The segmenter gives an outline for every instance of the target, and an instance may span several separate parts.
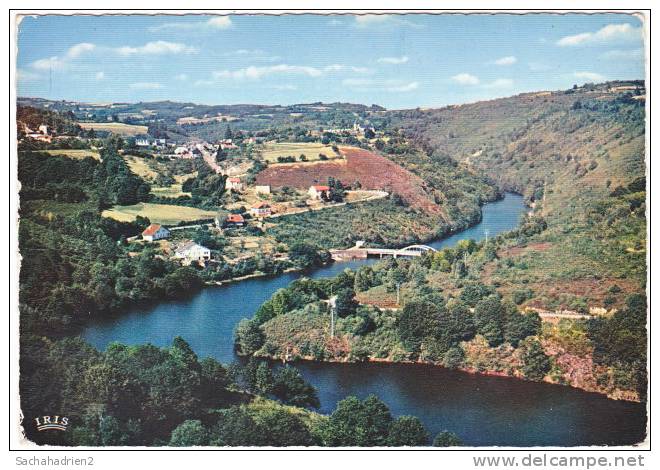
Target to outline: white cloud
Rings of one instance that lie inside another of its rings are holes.
[[[61,59],[57,56],[53,56],[51,57],[37,60],[31,63],[31,67],[37,69],[37,70],[62,69],[67,66],[67,62]]]
[[[181,30],[204,31],[208,31],[216,29],[227,29],[233,26],[232,19],[228,16],[217,16],[205,21],[189,22],[170,22],[147,28],[151,32],[156,32],[164,30]]]
[[[103,80],[105,77],[105,75],[103,71],[100,71],[95,74],[95,79],[98,80]]]
[[[288,91],[294,91],[298,89],[298,87],[294,85],[290,84],[286,84],[282,85],[272,85],[270,88],[277,90]]]
[[[37,60],[31,63],[31,67],[40,70],[47,70],[51,69],[55,70],[60,69],[65,69],[73,59],[77,58],[84,54],[92,51],[96,49],[95,44],[89,43],[80,43],[70,47],[62,56],[54,56],[47,58]]]
[[[463,85],[477,85],[480,83],[479,78],[475,76],[468,73],[461,73],[451,77],[452,80],[457,83]]]
[[[189,78],[187,74],[183,73],[175,75],[175,80],[180,81],[185,81]]]
[[[397,86],[393,86],[386,88],[387,91],[392,92],[407,92],[416,90],[419,86],[419,82],[411,82]]]
[[[309,66],[300,66],[296,65],[278,64],[280,65],[257,67],[259,66],[250,66],[246,68],[231,71],[227,70],[217,71],[213,73],[213,77],[217,79],[229,78],[238,79],[248,79],[257,80],[269,75],[282,74],[290,74],[303,75],[311,77],[317,77],[322,75],[322,71],[317,68]]]
[[[87,52],[91,52],[96,48],[95,44],[89,43],[79,43],[69,48],[66,54],[66,57],[71,58],[75,58]]]
[[[399,57],[382,57],[378,59],[377,60],[378,63],[391,64],[395,65],[407,63],[409,59],[407,56],[403,56]]]
[[[621,24],[611,24],[607,25],[595,32],[586,32],[564,37],[560,39],[555,43],[559,46],[566,47],[593,44],[602,44],[612,42],[617,42],[638,40],[642,40],[642,28],[633,26],[627,23]]]
[[[514,56],[506,56],[495,60],[493,63],[496,65],[502,66],[506,66],[515,64],[517,62],[517,58]]]
[[[124,56],[137,55],[152,55],[175,54],[182,54],[180,53],[188,54],[197,52],[197,48],[180,43],[174,43],[160,40],[146,43],[145,45],[136,47],[128,46],[119,47],[116,50],[119,54]]]
[[[129,85],[129,88],[135,90],[155,90],[164,88],[162,84],[154,82],[136,82],[138,83],[133,83]]]
[[[350,66],[338,64],[333,64],[324,67],[321,69],[325,72],[336,72],[347,71],[362,74],[367,74],[371,72],[371,68],[363,67]]]
[[[600,58],[606,60],[614,60],[618,61],[623,60],[640,60],[643,56],[643,51],[642,47],[637,49],[627,50],[611,50],[601,54]]]
[[[232,22],[230,16],[217,16],[207,21],[206,24],[208,26],[219,29],[226,29],[232,26]]]
[[[512,87],[514,83],[512,79],[504,78],[500,78],[484,84],[483,86],[486,88],[507,88]]]
[[[601,82],[607,80],[604,76],[598,73],[585,71],[579,71],[572,74],[573,77],[581,80],[585,80],[591,82]]]
[[[358,67],[339,64],[334,64],[321,67],[281,64],[269,66],[250,66],[245,68],[234,70],[225,70],[217,71],[212,74],[214,79],[245,79],[258,80],[264,77],[274,75],[300,75],[310,77],[319,77],[327,73],[342,72],[350,72],[362,74],[368,73],[372,70],[364,67]],[[206,84],[204,80],[200,80],[198,84]]]
[[[281,56],[271,55],[267,54],[265,51],[258,49],[240,49],[236,50],[223,53],[222,56],[225,57],[243,58],[256,61],[271,62],[281,60]]]
[[[415,81],[411,82],[404,82],[400,80],[391,80],[379,81],[368,78],[348,78],[343,80],[342,81],[342,85],[346,87],[362,91],[387,92],[408,92],[413,91],[419,88],[419,83]]]
[[[415,28],[420,28],[420,25],[405,18],[405,15],[374,14],[368,14],[364,15],[355,15],[355,26],[359,28],[381,27],[404,26]]]
[[[19,68],[18,70],[17,68],[17,80],[21,82],[24,82],[37,80],[41,78],[39,74]]]

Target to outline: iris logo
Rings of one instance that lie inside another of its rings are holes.
[[[51,416],[45,415],[34,419],[38,431],[55,430],[66,431],[69,421],[69,417],[62,417],[57,415]]]

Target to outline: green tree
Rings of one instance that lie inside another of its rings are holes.
[[[387,445],[396,447],[411,446],[426,446],[429,442],[429,437],[425,428],[421,422],[417,417],[409,416],[401,416],[392,422],[387,440]]]
[[[374,273],[373,269],[369,266],[362,266],[356,271],[355,275],[354,288],[356,292],[361,292],[366,291],[375,286],[376,282]]]
[[[354,315],[359,304],[354,298],[355,294],[353,290],[349,288],[343,288],[337,292],[335,302],[336,312],[339,317],[346,317],[352,315]]]
[[[235,335],[235,341],[237,352],[242,355],[252,355],[263,346],[265,340],[265,336],[258,323],[253,320],[243,319],[238,324]]]
[[[551,369],[551,365],[550,360],[544,351],[540,343],[536,340],[532,340],[525,344],[524,352],[522,357],[523,361],[522,372],[528,378],[535,381],[539,381],[543,379]]]
[[[255,416],[255,420],[258,424],[262,439],[261,445],[266,446],[284,447],[291,446],[310,446],[316,443],[309,430],[300,417],[287,410],[278,408],[276,409],[268,409]]]
[[[372,395],[362,401],[351,395],[338,403],[336,408],[319,430],[325,445],[334,447],[341,446],[356,446],[365,447],[386,445],[390,426],[393,419],[386,405],[376,397]]]
[[[436,435],[433,441],[433,447],[452,447],[461,446],[462,442],[460,438],[454,433],[447,431],[442,431]]]
[[[406,303],[396,324],[398,333],[404,346],[409,350],[413,352],[419,352],[422,341],[427,337],[433,337],[438,333],[439,327],[439,317],[444,308],[443,304],[439,305],[428,300],[423,299],[421,300],[412,300]]]
[[[475,307],[478,302],[483,299],[495,293],[493,288],[477,282],[478,283],[471,283],[466,285],[460,295],[460,300],[470,307]]]
[[[515,348],[517,348],[520,342],[524,339],[529,336],[537,335],[541,329],[541,320],[538,313],[532,311],[524,314],[515,313],[508,315],[505,331],[505,340],[511,344]]]
[[[169,443],[170,446],[179,447],[203,446],[208,444],[208,433],[199,420],[186,420],[173,430]]]
[[[306,407],[317,408],[321,405],[315,388],[304,380],[298,369],[288,366],[278,369],[274,377],[272,391],[273,395],[287,404],[300,407]]]
[[[494,294],[477,302],[475,308],[474,317],[476,329],[478,333],[485,337],[491,346],[498,346],[504,342],[503,321],[504,311],[499,297]]]
[[[256,369],[255,373],[254,382],[254,388],[257,393],[265,396],[271,393],[275,385],[273,375],[267,362],[263,361],[265,362],[260,362]]]
[[[212,428],[210,432],[209,443],[212,446],[259,446],[264,445],[262,431],[253,418],[243,407],[234,406],[228,409],[219,411],[217,423]]]

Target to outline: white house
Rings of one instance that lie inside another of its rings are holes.
[[[255,217],[266,217],[271,215],[271,208],[269,204],[263,201],[262,201],[253,205],[250,209],[250,213]]]
[[[314,185],[309,187],[308,193],[312,199],[320,200],[327,196],[330,190],[330,186],[320,185]]]
[[[270,185],[256,185],[255,188],[255,193],[258,194],[269,194],[271,193],[271,189]]]
[[[226,189],[229,190],[241,191],[245,188],[239,177],[229,177],[226,181]]]
[[[210,260],[211,256],[211,252],[210,249],[191,241],[189,241],[179,247],[175,252],[174,257],[182,260],[186,263],[197,262],[202,262]]]
[[[147,241],[151,242],[162,239],[167,239],[170,235],[170,231],[163,227],[159,224],[150,224],[142,233],[142,238]]]
[[[135,142],[136,146],[143,147],[147,147],[151,145],[149,139],[136,139]]]

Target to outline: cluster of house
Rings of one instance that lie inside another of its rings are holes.
[[[203,156],[203,152],[213,152],[216,150],[215,147],[210,144],[206,143],[188,143],[190,144],[181,145],[175,148],[173,154],[165,155],[173,158],[190,159],[199,158]]]
[[[23,125],[25,136],[38,141],[50,143],[53,137],[49,132],[48,126],[44,124],[40,124],[37,131],[32,130],[27,125]]]
[[[352,135],[357,137],[365,135],[367,131],[376,132],[374,126],[363,126],[359,124],[356,120],[352,127],[340,128],[324,129],[322,132],[314,130],[309,133],[315,137],[319,137],[326,132],[334,134],[347,134]]]
[[[138,147],[155,147],[159,149],[164,149],[167,147],[173,147],[177,145],[173,141],[169,141],[166,139],[160,138],[156,139],[142,138],[135,138],[135,145]]]
[[[176,247],[173,254],[173,258],[180,260],[183,264],[188,265],[194,263],[205,263],[211,259],[211,250],[193,241],[187,241]],[[165,227],[155,223],[148,226],[142,233],[142,238],[146,241],[152,242],[169,238],[171,232]]]

